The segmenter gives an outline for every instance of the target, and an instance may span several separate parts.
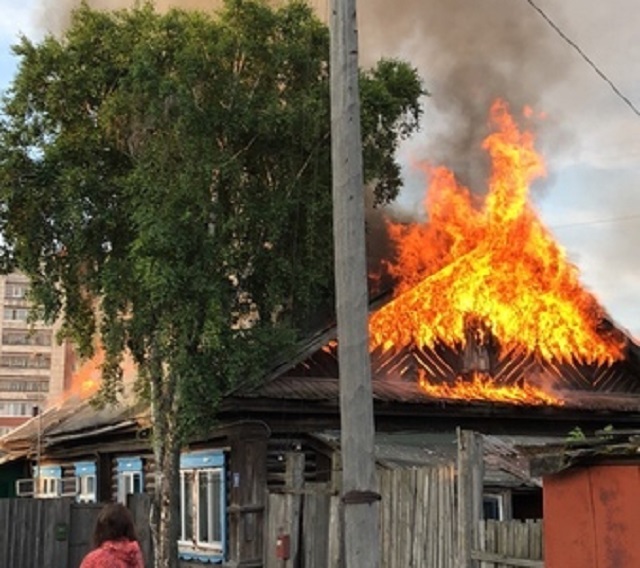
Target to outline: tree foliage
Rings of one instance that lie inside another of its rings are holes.
[[[274,349],[291,339],[317,307],[333,297],[332,260],[328,30],[304,3],[295,1],[276,9],[256,0],[228,0],[217,15],[174,10],[158,15],[149,3],[128,11],[96,12],[83,3],[63,37],[48,37],[37,44],[24,37],[13,49],[20,60],[18,72],[3,101],[0,129],[0,222],[3,270],[20,269],[32,278],[32,295],[47,319],[63,316],[62,336],[72,339],[82,355],[90,355],[98,336],[106,353],[101,397],[112,402],[118,393],[122,352],[129,349],[139,367],[143,389],[151,398],[157,435],[175,446],[202,421],[233,382],[261,370]],[[401,61],[385,60],[361,75],[365,175],[381,204],[395,198],[402,182],[394,154],[399,141],[418,128],[422,87],[414,69]]]
[[[218,395],[232,378],[247,373],[245,357],[258,353],[274,327],[299,328],[316,306],[332,296],[332,264],[328,32],[305,4],[295,2],[274,10],[259,2],[231,0],[217,16],[175,10],[159,16],[150,5],[127,11],[99,12],[82,5],[63,38],[48,37],[37,45],[25,38],[13,49],[20,59],[19,71],[4,101],[0,151],[1,225],[5,268],[19,267],[32,277],[34,296],[50,319],[63,311],[63,335],[73,339],[83,354],[90,354],[98,331],[107,350],[107,379],[117,376],[117,358],[127,346],[142,369],[148,368],[149,356],[154,350],[172,374],[199,377],[221,370],[213,386]],[[365,173],[380,203],[394,199],[402,182],[394,154],[399,140],[417,129],[422,88],[415,71],[403,62],[384,60],[361,77]],[[238,338],[253,345],[231,356]],[[104,394],[113,399],[115,382],[106,380]],[[249,318],[257,323],[250,328],[242,324]]]

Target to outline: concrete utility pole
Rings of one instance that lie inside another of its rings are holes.
[[[333,197],[333,209],[338,350],[340,373],[341,447],[342,452],[345,561],[345,568],[377,568],[379,564],[378,508],[379,495],[376,491],[374,447],[374,422],[368,332],[368,303],[365,237],[365,209],[358,76],[358,50],[355,0],[332,0],[331,29],[331,90]]]

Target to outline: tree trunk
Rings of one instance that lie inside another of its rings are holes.
[[[155,448],[156,462],[157,466],[155,491],[152,508],[152,533],[154,537],[154,568],[177,568],[178,564],[179,508],[179,447],[166,447],[174,444],[165,442],[159,444],[154,442],[154,446],[164,445],[165,448]]]
[[[179,510],[180,450],[181,446],[177,421],[177,402],[175,392],[175,378],[169,373],[160,372],[151,382],[151,400],[153,427],[153,447],[155,462],[155,486],[151,511],[151,525],[154,547],[154,568],[178,568]]]

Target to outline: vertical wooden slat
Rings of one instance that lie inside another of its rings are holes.
[[[341,530],[343,520],[341,503],[339,495],[332,495],[330,499],[330,513],[329,536],[329,562],[328,566],[339,568],[343,566],[343,557]]]
[[[528,520],[524,521],[516,520],[507,521],[485,520],[480,523],[481,532],[484,536],[482,541],[481,550],[491,553],[501,555],[509,559],[518,560],[529,560],[542,561],[542,520]],[[482,568],[512,568],[506,559],[503,563],[486,561],[481,563]]]
[[[328,564],[329,505],[329,483],[306,483],[305,488],[302,525],[302,538],[303,564],[304,568],[326,568]]]
[[[477,528],[482,516],[483,472],[483,452],[481,435],[471,431],[458,430],[458,515],[458,568],[474,568],[479,564],[471,558],[471,552],[478,549]]]

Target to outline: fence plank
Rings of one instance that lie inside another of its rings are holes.
[[[341,499],[339,495],[335,495],[330,498],[329,545],[329,562],[328,566],[339,568],[343,567],[343,550],[341,534],[341,529],[343,521],[342,508]]]
[[[150,495],[145,493],[129,494],[127,501],[127,506],[131,511],[134,521],[146,568],[151,568],[154,563],[153,540],[151,532],[150,515],[152,501]]]
[[[72,504],[72,508],[68,542],[69,548],[69,566],[79,566],[82,559],[87,552],[91,550],[92,544],[92,536],[98,514],[102,506],[98,504]]]
[[[534,566],[543,566],[542,551],[542,522],[538,520],[528,520],[524,521],[516,520],[507,521],[488,520],[480,522],[480,534],[484,535],[480,545],[480,550],[473,550],[473,559],[482,561],[482,568],[508,568],[514,566],[529,566],[528,562],[534,562]],[[526,564],[517,564],[522,561]]]
[[[328,542],[330,506],[329,483],[307,483],[305,487],[302,526],[302,542],[303,564],[304,568],[327,568],[328,564]]]
[[[512,558],[506,555],[479,551],[472,551],[471,555],[473,559],[497,563],[506,564],[507,566],[511,566],[527,568],[544,568],[544,562],[541,560],[536,560]]]
[[[477,530],[478,523],[482,517],[483,467],[483,448],[481,435],[471,431],[458,429],[458,503],[458,568],[475,568],[479,564],[471,559],[471,551],[479,549],[479,545]]]

